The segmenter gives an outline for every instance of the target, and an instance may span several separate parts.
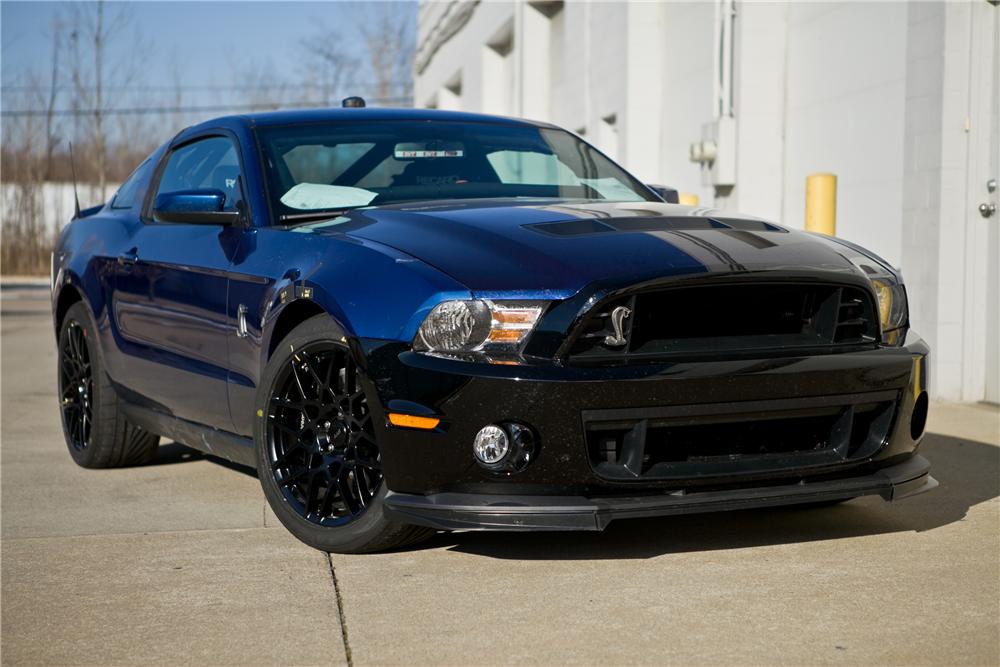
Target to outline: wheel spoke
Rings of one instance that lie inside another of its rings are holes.
[[[277,421],[273,421],[272,427],[294,439],[297,443],[304,429],[297,430],[287,426]]]
[[[271,464],[272,470],[276,470],[280,468],[285,467],[288,460],[291,455],[305,450],[305,446],[299,441],[295,441],[292,446],[284,450]]]
[[[353,395],[359,392],[359,389],[357,385],[357,376],[355,364],[348,364],[346,367],[346,377],[347,383],[345,388],[347,393]]]
[[[304,407],[302,404],[283,397],[273,396],[270,400],[272,404],[285,408],[303,413],[305,412]]]
[[[367,500],[368,496],[367,487],[367,481],[363,480],[364,475],[361,471],[360,467],[356,465],[352,470],[352,474],[358,493],[358,499],[361,506],[363,507],[367,506]]]
[[[350,474],[349,470],[344,468],[337,477],[337,482],[340,494],[348,511],[353,515],[359,513],[362,508],[359,504],[351,487]]]
[[[328,388],[335,399],[336,397],[336,390],[331,383],[333,379],[333,370],[338,366],[336,355],[329,355],[330,357],[327,363],[327,368],[325,376],[324,386]]]
[[[297,363],[299,360],[298,356],[293,356],[290,364],[292,371],[292,375],[294,379],[294,385],[303,400],[307,401],[310,399],[306,394],[298,374]]]
[[[328,485],[324,493],[322,501],[319,507],[319,512],[320,516],[327,516],[333,513],[333,503],[337,496],[337,486],[334,482],[331,475],[328,479]]]
[[[280,479],[279,484],[283,486],[291,486],[296,484],[306,477],[308,477],[313,472],[306,468],[302,468],[288,477]]]
[[[310,478],[307,487],[305,508],[306,506],[306,515],[307,517],[315,511],[318,499],[317,497],[319,489],[320,475],[314,473]]]
[[[358,464],[364,468],[381,474],[381,468],[380,464],[377,460],[367,457],[358,456],[356,459]]]
[[[310,375],[311,375],[316,384],[318,397],[320,401],[323,401],[325,392],[329,391],[332,396],[334,393],[327,384],[323,382],[313,367],[309,355],[302,354],[302,364]]]

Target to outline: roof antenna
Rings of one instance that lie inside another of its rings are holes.
[[[71,170],[73,181],[73,189],[75,204],[75,213],[73,218],[74,220],[80,218],[81,214],[80,205],[77,190],[77,183],[73,153],[73,145],[70,141],[69,147]]]

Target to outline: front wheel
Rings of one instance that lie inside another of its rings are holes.
[[[383,516],[382,507],[386,491],[368,398],[360,381],[358,365],[329,316],[319,315],[301,324],[283,340],[268,363],[257,394],[254,436],[258,473],[265,496],[280,522],[302,542],[326,552],[357,553],[377,551],[421,541],[434,531],[397,523]]]

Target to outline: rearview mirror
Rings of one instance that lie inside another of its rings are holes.
[[[652,190],[656,194],[666,203],[679,203],[679,195],[676,189],[661,185],[651,184],[646,184],[648,188]]]
[[[154,203],[154,216],[156,220],[166,222],[196,224],[210,224],[227,225],[235,223],[239,217],[239,211],[224,211],[226,196],[220,189],[191,189],[158,194]]]

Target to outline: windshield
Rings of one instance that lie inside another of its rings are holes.
[[[631,176],[593,148],[565,130],[475,122],[371,121],[363,122],[315,124],[259,128],[272,207],[279,220],[309,217],[311,213],[410,201],[499,197],[553,198],[619,201],[656,201],[655,197]]]

